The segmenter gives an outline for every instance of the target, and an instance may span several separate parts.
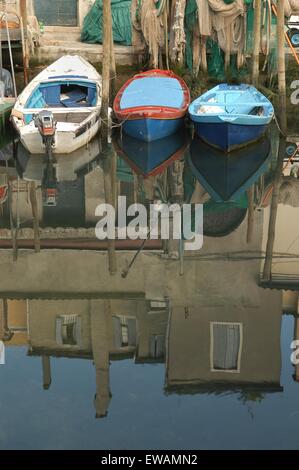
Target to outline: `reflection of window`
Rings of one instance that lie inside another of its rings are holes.
[[[57,343],[61,345],[76,346],[80,346],[81,342],[81,318],[77,315],[59,315],[56,320],[56,339]]]
[[[211,365],[212,371],[224,371],[239,372],[240,368],[240,364],[242,341],[242,325],[234,323],[211,323]]]
[[[136,320],[137,319],[123,316],[117,316],[113,315],[114,333],[114,340],[115,348],[120,348],[124,347],[131,346],[135,347],[137,343],[136,338]]]
[[[147,310],[148,314],[163,313],[164,313],[167,307],[167,305],[166,301],[162,300],[152,300],[147,302]]]
[[[151,358],[163,358],[165,353],[165,336],[163,335],[151,335],[150,338],[150,344],[149,353]]]

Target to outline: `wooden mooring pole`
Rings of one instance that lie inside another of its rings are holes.
[[[253,46],[252,69],[252,82],[254,86],[258,86],[259,74],[259,58],[260,50],[261,28],[261,0],[255,0],[254,7],[254,18],[253,41]]]
[[[110,102],[111,106],[114,99],[116,94],[116,63],[115,59],[114,42],[113,38],[112,21],[112,15],[109,27],[110,29]]]
[[[27,0],[20,0],[20,9],[21,27],[22,43],[23,65],[24,81],[25,87],[28,83],[28,72],[29,65],[28,42],[28,30],[27,32],[28,27],[27,6]]]
[[[110,53],[112,44],[111,37],[112,25],[111,8],[111,4],[110,0],[103,1],[103,41],[102,48],[103,52],[102,65],[102,100],[101,117],[102,121],[101,128],[101,133],[103,146],[107,145],[109,132],[108,126],[109,116],[109,108],[110,86],[110,72],[111,62]]]
[[[287,127],[286,106],[286,84],[285,61],[285,35],[284,31],[285,25],[285,11],[285,0],[279,0],[277,7],[277,45],[278,67],[278,77],[279,99],[279,118],[280,126],[284,134],[286,134]]]

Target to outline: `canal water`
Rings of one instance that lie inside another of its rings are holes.
[[[144,144],[124,135],[115,134],[108,149],[103,152],[98,138],[74,154],[58,156],[51,163],[42,156],[30,155],[7,129],[3,131],[0,152],[0,270],[0,335],[5,351],[0,368],[0,449],[298,449],[299,373],[293,341],[299,338],[297,315],[299,282],[298,163],[287,158],[292,152],[287,145],[278,205],[271,279],[264,282],[262,275],[268,235],[271,199],[278,156],[278,135],[275,127],[262,140],[227,157],[204,143],[187,131],[151,144]],[[151,203],[203,203],[203,247],[195,251],[184,251],[177,241],[148,241],[134,261],[140,241],[116,240],[112,246],[95,238],[96,208],[101,202],[114,202],[116,195],[127,196],[127,204],[142,203],[148,208]]]

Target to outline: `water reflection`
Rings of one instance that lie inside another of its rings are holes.
[[[138,140],[124,133],[120,134],[117,138],[115,147],[118,154],[127,161],[130,166],[135,173],[145,176],[150,176],[160,173],[174,161],[184,157],[188,144],[188,136],[185,129],[180,129],[175,134],[159,140],[150,142],[149,143]]]
[[[31,156],[19,143],[5,142],[0,152],[1,254],[1,280],[0,337],[7,347],[7,365],[0,369],[2,380],[0,402],[8,412],[18,406],[18,415],[13,417],[13,430],[9,437],[0,435],[0,447],[13,447],[20,437],[19,421],[23,420],[35,436],[37,448],[43,448],[48,438],[54,447],[80,446],[82,423],[87,437],[83,447],[105,448],[144,446],[143,431],[147,429],[147,446],[153,448],[166,447],[185,448],[189,447],[212,448],[217,446],[241,448],[255,446],[258,434],[262,448],[273,431],[273,420],[288,438],[280,446],[297,445],[288,434],[290,414],[297,410],[297,384],[292,380],[299,375],[289,362],[290,342],[298,336],[298,325],[282,331],[282,312],[297,314],[299,266],[297,175],[294,169],[295,160],[286,161],[280,188],[272,270],[271,289],[261,287],[259,277],[262,272],[268,233],[271,196],[277,159],[277,147],[273,138],[268,137],[228,158],[194,138],[189,148],[189,138],[184,134],[178,134],[172,139],[146,145],[125,136],[115,136],[112,145],[104,153],[97,138],[86,148],[67,156],[58,156],[51,163],[40,156]],[[115,240],[113,245],[95,238],[95,209],[100,202],[115,202],[117,195],[127,195],[128,203],[141,202],[147,206],[152,201],[202,203],[204,207],[204,245],[200,251],[184,253],[178,240],[147,241],[125,279],[121,275],[141,245],[140,240]],[[41,440],[37,423],[24,417],[30,405],[28,395],[22,401],[10,398],[10,391],[20,388],[22,382],[48,418]],[[117,263],[114,275],[109,276],[109,258],[113,253]],[[30,432],[22,441],[25,448],[34,446]],[[230,428],[220,436],[216,427],[231,422]],[[58,190],[54,205],[49,198],[53,189]],[[71,381],[60,387],[64,377],[71,377]],[[20,374],[20,363],[29,377]],[[16,351],[23,346],[22,358]],[[66,432],[61,434],[61,421]],[[93,422],[102,423],[95,428]]]
[[[260,141],[245,148],[240,149],[230,154],[224,154],[220,151],[209,146],[195,136],[191,144],[190,153],[190,165],[193,173],[207,191],[216,202],[222,202],[238,200],[259,178],[267,171],[269,163],[271,163],[271,143],[268,137],[263,137]]]

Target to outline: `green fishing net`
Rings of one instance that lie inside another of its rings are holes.
[[[126,45],[131,45],[132,43],[131,5],[131,0],[111,0],[113,37],[114,42]],[[96,0],[96,1],[85,18],[81,35],[81,41],[89,43],[102,43],[103,33],[102,24],[103,0]]]

